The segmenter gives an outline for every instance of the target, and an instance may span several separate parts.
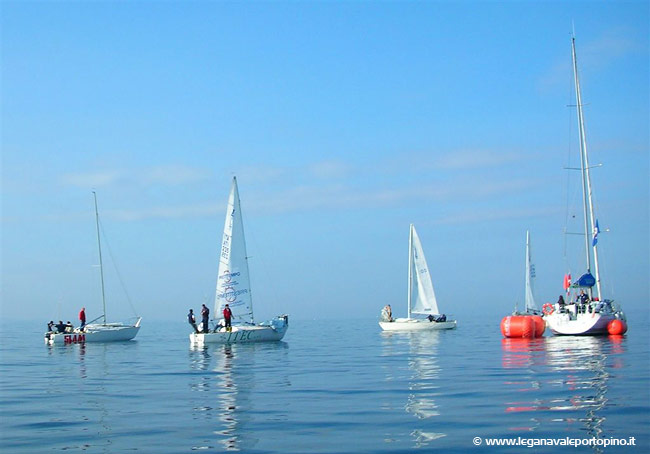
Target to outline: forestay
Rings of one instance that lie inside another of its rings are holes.
[[[414,226],[411,224],[411,234],[412,238],[411,245],[411,261],[413,281],[410,283],[412,295],[411,302],[411,313],[418,314],[439,314],[439,311],[429,270],[420,240]]]
[[[228,304],[236,321],[254,323],[248,264],[239,196],[236,178],[233,178],[226,215],[218,272],[215,303],[215,312],[212,317],[220,320],[225,305]]]

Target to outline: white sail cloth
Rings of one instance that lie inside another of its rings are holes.
[[[412,278],[411,287],[409,290],[411,292],[411,313],[418,314],[439,314],[438,306],[429,270],[420,240],[414,226],[411,224],[411,236],[412,234],[411,248]]]
[[[214,312],[213,318],[220,319],[225,305],[228,304],[237,322],[254,323],[249,273],[242,217],[236,177],[233,179],[226,214],[222,244],[219,261]]]

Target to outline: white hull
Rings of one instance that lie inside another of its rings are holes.
[[[608,334],[607,326],[611,321],[616,319],[616,316],[612,314],[592,313],[577,314],[577,316],[566,313],[562,313],[554,312],[553,314],[547,315],[544,318],[549,329],[556,335],[591,335]]]
[[[79,344],[95,342],[99,343],[128,341],[134,339],[140,328],[140,318],[135,325],[126,325],[119,323],[115,323],[91,325],[87,325],[83,332],[76,330],[70,333],[45,333],[45,343],[52,345],[56,345]]]
[[[426,319],[416,319],[400,318],[390,322],[378,322],[383,331],[418,331],[441,330],[455,329],[457,325],[456,320],[452,320],[443,322],[431,322]]]
[[[223,344],[264,342],[279,341],[284,337],[288,328],[288,320],[284,317],[279,317],[270,322],[268,325],[233,325],[231,332],[221,327],[217,332],[203,333],[191,333],[189,336],[191,344]]]

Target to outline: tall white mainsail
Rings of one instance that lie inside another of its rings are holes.
[[[420,240],[413,224],[410,224],[410,235],[411,239],[410,244],[409,274],[411,277],[409,284],[409,318],[411,313],[420,314],[439,314],[439,311],[429,270]]]
[[[527,231],[526,240],[526,267],[525,290],[525,311],[536,311],[537,309],[533,293],[533,282],[535,275],[535,271],[534,266],[531,261],[530,238],[529,231]]]
[[[254,323],[249,273],[243,225],[236,177],[233,177],[226,214],[218,271],[216,290],[214,319],[221,319],[224,306],[228,304],[236,321]]]

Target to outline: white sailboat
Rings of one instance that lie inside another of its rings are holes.
[[[208,332],[192,333],[188,336],[193,344],[212,343],[242,343],[272,341],[278,341],[283,338],[288,328],[288,315],[278,316],[269,321],[258,324],[254,322],[251,290],[241,209],[236,177],[233,177],[226,214],[218,271],[213,318],[217,323],[216,327]],[[233,317],[232,327],[226,328],[221,318],[225,305],[230,307]]]
[[[109,342],[129,341],[135,337],[140,329],[141,317],[136,317],[135,323],[131,324],[127,324],[119,322],[107,322],[106,311],[106,304],[104,280],[101,241],[100,237],[99,218],[96,193],[93,191],[96,220],[97,237],[99,256],[99,264],[101,284],[102,300],[102,315],[93,320],[83,328],[70,329],[64,332],[52,332],[45,333],[45,342],[48,344],[78,344],[92,342],[96,342],[100,343]],[[102,322],[93,323],[99,320]]]
[[[526,273],[525,280],[525,314],[534,315],[540,314],[535,301],[533,286],[535,275],[534,265],[532,264],[530,242],[530,234],[528,230],[526,233],[526,250],[525,273]]]
[[[409,331],[455,329],[457,324],[456,320],[447,320],[446,316],[440,314],[429,270],[420,240],[413,224],[411,224],[409,238],[409,256],[408,279],[407,309],[408,313],[407,318],[392,319],[391,315],[383,311],[379,325],[384,331]],[[414,314],[428,316],[425,318],[413,318]]]
[[[530,238],[530,232],[526,230],[525,269],[525,281],[524,304],[524,311],[520,312],[516,307],[512,315],[540,315],[541,313],[535,301],[534,290],[535,268],[532,262]]]
[[[611,326],[623,326],[626,331],[625,316],[622,310],[614,305],[612,300],[602,298],[597,246],[599,229],[597,220],[594,213],[589,163],[586,143],[583,113],[576,54],[575,39],[572,36],[572,58],[579,129],[580,153],[584,219],[584,233],[586,264],[586,272],[574,283],[567,283],[567,302],[559,301],[555,305],[548,303],[543,306],[544,317],[548,326],[554,334],[563,335],[594,335],[612,333],[618,334],[617,329],[612,330]],[[615,324],[611,325],[615,320],[621,320]]]
[[[507,338],[516,338],[520,337],[527,338],[542,337],[546,327],[545,323],[535,302],[533,284],[535,277],[535,269],[531,257],[530,234],[527,230],[526,235],[525,279],[525,299],[524,311],[520,312],[515,305],[515,311],[510,315],[503,318],[500,325],[502,334]]]

